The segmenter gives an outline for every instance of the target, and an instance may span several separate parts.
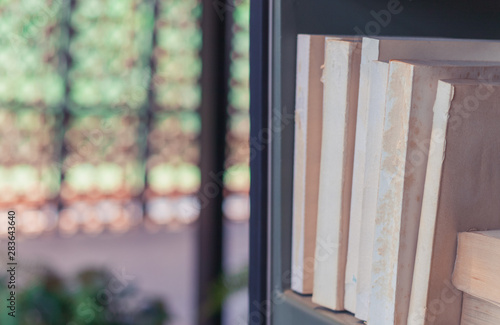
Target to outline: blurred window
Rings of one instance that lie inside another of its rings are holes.
[[[198,218],[199,206],[196,196],[200,182],[199,163],[200,159],[199,138],[201,123],[198,111],[201,98],[199,80],[201,72],[200,52],[202,43],[200,23],[202,6],[199,0],[21,0],[0,0],[0,76],[0,125],[0,210],[16,209],[19,217],[19,232],[30,235],[54,231],[69,235],[81,232],[95,234],[105,231],[124,232],[140,224],[153,230],[192,223]],[[224,213],[231,220],[244,220],[248,218],[249,167],[248,118],[249,95],[248,90],[249,0],[238,2],[230,12],[234,16],[227,144]],[[0,233],[6,233],[6,226],[1,224]]]

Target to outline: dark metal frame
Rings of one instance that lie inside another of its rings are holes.
[[[201,174],[200,199],[201,207],[198,228],[198,315],[197,325],[213,325],[221,323],[221,311],[211,308],[214,301],[214,286],[221,278],[223,271],[223,213],[222,209],[223,197],[223,183],[222,176],[224,172],[225,150],[229,81],[230,44],[231,36],[232,16],[226,9],[229,4],[226,0],[203,0],[202,23],[203,43],[201,52],[202,64],[201,86],[202,96],[200,113],[202,124],[200,140],[201,152],[201,159],[200,164]]]
[[[269,50],[268,45],[269,27],[268,22],[269,0],[252,0],[250,3],[251,7],[250,22],[250,91],[251,95],[250,102],[250,119],[251,123],[250,136],[250,146],[251,158],[250,165],[252,177],[250,191],[251,202],[250,225],[250,252],[249,305],[249,318],[250,324],[264,324],[267,313],[267,308],[264,302],[267,300],[267,283],[268,265],[267,261],[268,221],[267,215],[268,211],[268,149],[269,142],[265,131],[269,131],[268,120],[268,96]]]

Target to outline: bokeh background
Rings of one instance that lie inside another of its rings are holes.
[[[50,313],[50,307],[30,307],[37,295],[51,293],[52,288],[41,285],[53,277],[72,294],[87,287],[78,282],[85,270],[126,270],[141,296],[153,297],[162,303],[171,319],[164,324],[195,324],[196,278],[196,223],[199,216],[200,204],[196,195],[200,186],[200,89],[202,33],[200,18],[203,10],[217,10],[216,1],[213,8],[203,8],[201,2],[195,0],[0,0],[0,216],[7,216],[7,210],[16,210],[19,259],[23,271],[19,280],[26,291],[24,302],[31,312],[26,324],[60,324],[45,322],[44,313]],[[225,270],[228,278],[243,274],[247,263],[250,171],[249,166],[249,0],[236,0],[223,13],[232,17],[230,80],[224,185]],[[246,313],[246,295],[243,283],[222,303],[224,324],[236,324]],[[7,222],[0,222],[1,249],[6,246]],[[104,281],[106,273],[90,278]],[[129,324],[124,321],[112,324]]]

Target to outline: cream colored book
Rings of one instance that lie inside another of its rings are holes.
[[[372,267],[372,288],[368,321],[374,324],[406,324],[407,319],[413,274],[421,208],[433,114],[432,109],[435,100],[438,80],[443,79],[482,77],[498,78],[500,63],[425,61],[417,61],[401,60],[390,63],[385,109],[385,114],[376,215]]]
[[[462,80],[440,81],[433,110],[432,133],[430,134],[421,127],[422,117],[415,117],[411,123],[414,130],[418,129],[418,136],[408,140],[416,147],[426,138],[430,139],[429,156],[425,178],[425,187],[423,192],[406,192],[407,197],[415,197],[406,204],[416,206],[411,216],[418,211],[418,198],[422,198],[420,228],[418,238],[418,245],[408,321],[408,325],[423,324],[459,324],[461,313],[461,293],[450,284],[456,257],[457,233],[475,229],[484,230],[500,228],[500,201],[498,197],[500,193],[500,173],[498,169],[500,162],[500,86],[498,82],[490,82],[485,80],[500,80],[500,67],[474,68],[470,67],[468,72],[457,78],[474,78],[480,80]],[[420,179],[414,172],[407,181],[414,184]],[[429,78],[422,86],[430,88]],[[451,77],[441,75],[441,80]],[[410,153],[418,154],[415,148]],[[417,90],[416,96],[422,96]]]
[[[370,69],[370,103],[369,116],[367,128],[367,136],[366,157],[368,163],[366,163],[363,193],[364,198],[362,203],[363,207],[363,215],[361,227],[361,237],[356,248],[359,250],[359,265],[361,266],[357,271],[357,278],[356,287],[356,307],[355,316],[360,319],[367,320],[369,308],[369,301],[372,287],[371,278],[371,264],[372,262],[376,206],[378,189],[378,171],[380,167],[380,155],[382,151],[382,140],[385,105],[385,98],[387,86],[388,70],[388,63],[377,61],[372,61]]]
[[[373,203],[377,198],[377,191],[372,186],[378,182],[379,172],[379,163],[376,151],[369,149],[381,146],[381,130],[383,126],[379,118],[385,108],[380,106],[380,101],[371,96],[380,96],[371,90],[371,85],[376,85],[378,92],[385,93],[386,84],[373,83],[372,68],[371,62],[375,61],[388,62],[393,59],[450,60],[500,61],[500,42],[496,41],[418,38],[375,37],[377,38],[363,38],[356,133],[351,207],[349,232],[349,244],[346,271],[346,309],[355,313],[357,317],[364,320],[368,319],[371,273],[371,266],[364,253],[373,251],[373,242],[366,239],[373,238],[373,224],[375,216],[375,207]],[[355,306],[347,302],[349,297],[353,297],[354,291],[357,296]],[[383,64],[379,64],[377,74],[383,75]],[[388,64],[384,73],[388,73]]]
[[[354,142],[358,92],[361,45],[360,41],[352,41],[327,38],[325,48],[325,62],[323,74],[324,91],[323,104],[323,127],[321,157],[321,174],[319,188],[315,270],[314,277],[313,302],[334,310],[344,310],[344,285],[348,235]],[[333,248],[325,249],[325,243],[332,243]]]
[[[314,271],[314,258],[316,238],[316,224],[318,208],[319,174],[320,168],[323,100],[323,86],[321,82],[322,68],[324,61],[324,36],[298,35],[297,44],[296,95],[294,156],[293,203],[292,254],[292,270],[291,289],[302,294],[311,294],[313,289]]]
[[[500,305],[489,302],[473,296],[472,295],[464,294],[463,297],[462,309],[462,313],[460,325],[496,325],[500,324]]]
[[[454,286],[460,290],[473,296],[500,304],[500,230],[492,230],[490,231],[464,232],[459,234],[458,241],[457,256],[452,281]]]

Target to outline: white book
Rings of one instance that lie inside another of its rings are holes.
[[[364,179],[362,210],[361,236],[355,249],[359,250],[359,263],[360,267],[357,271],[356,301],[356,307],[355,316],[365,321],[368,317],[369,303],[372,285],[371,280],[371,268],[373,249],[376,203],[377,205],[378,181],[378,172],[380,168],[380,156],[382,149],[382,141],[385,107],[385,97],[387,85],[388,71],[388,63],[377,61],[372,61],[370,69],[370,98],[369,115],[367,127],[366,165]]]
[[[375,217],[375,207],[373,203],[377,198],[376,188],[378,184],[379,172],[379,163],[376,151],[369,149],[381,146],[381,131],[383,124],[379,118],[384,110],[379,101],[372,96],[379,96],[370,89],[373,83],[371,62],[375,61],[388,62],[393,59],[450,60],[500,61],[500,42],[496,41],[415,38],[396,38],[379,37],[375,38],[363,38],[356,135],[349,235],[349,244],[346,271],[346,296],[352,296],[354,291],[357,295],[356,308],[347,309],[355,313],[356,317],[367,321],[369,314],[369,300],[371,285],[367,285],[371,280],[371,265],[365,257],[365,252],[373,250],[373,241],[367,239],[373,238],[373,221]],[[381,63],[377,69],[377,74],[382,75],[388,73],[388,66]],[[376,84],[379,92],[385,93],[386,83]]]
[[[292,256],[292,268],[291,289],[302,294],[311,294],[313,289],[314,263],[314,258],[316,238],[316,226],[318,201],[322,119],[323,97],[323,86],[321,82],[322,66],[324,62],[324,36],[298,35],[297,46],[296,95],[295,126],[294,157],[293,203]]]
[[[489,76],[496,78],[500,70],[500,63],[473,62],[419,61],[402,60],[390,62],[385,114],[376,215],[372,267],[372,288],[368,321],[372,324],[407,324],[408,313],[422,200],[433,114],[432,109],[435,99],[438,80],[454,78],[477,78]]]
[[[349,220],[350,202],[352,179],[352,171],[358,92],[361,43],[355,40],[340,40],[327,37],[325,47],[325,62],[323,74],[324,91],[323,108],[323,117],[320,184],[318,208],[315,269],[314,276],[313,302],[334,310],[344,310],[344,286]]]
[[[500,135],[500,83],[488,81],[500,79],[500,68],[486,68],[480,70],[472,71],[461,78],[476,78],[480,80],[458,80],[440,81],[435,102],[428,162],[423,196],[418,246],[411,298],[410,314],[408,320],[408,325],[425,324],[460,324],[462,294],[450,284],[457,251],[457,233],[473,230],[492,230],[500,228]],[[481,268],[481,256],[476,256],[478,262],[475,266]],[[493,282],[498,282],[498,269],[497,278]]]

